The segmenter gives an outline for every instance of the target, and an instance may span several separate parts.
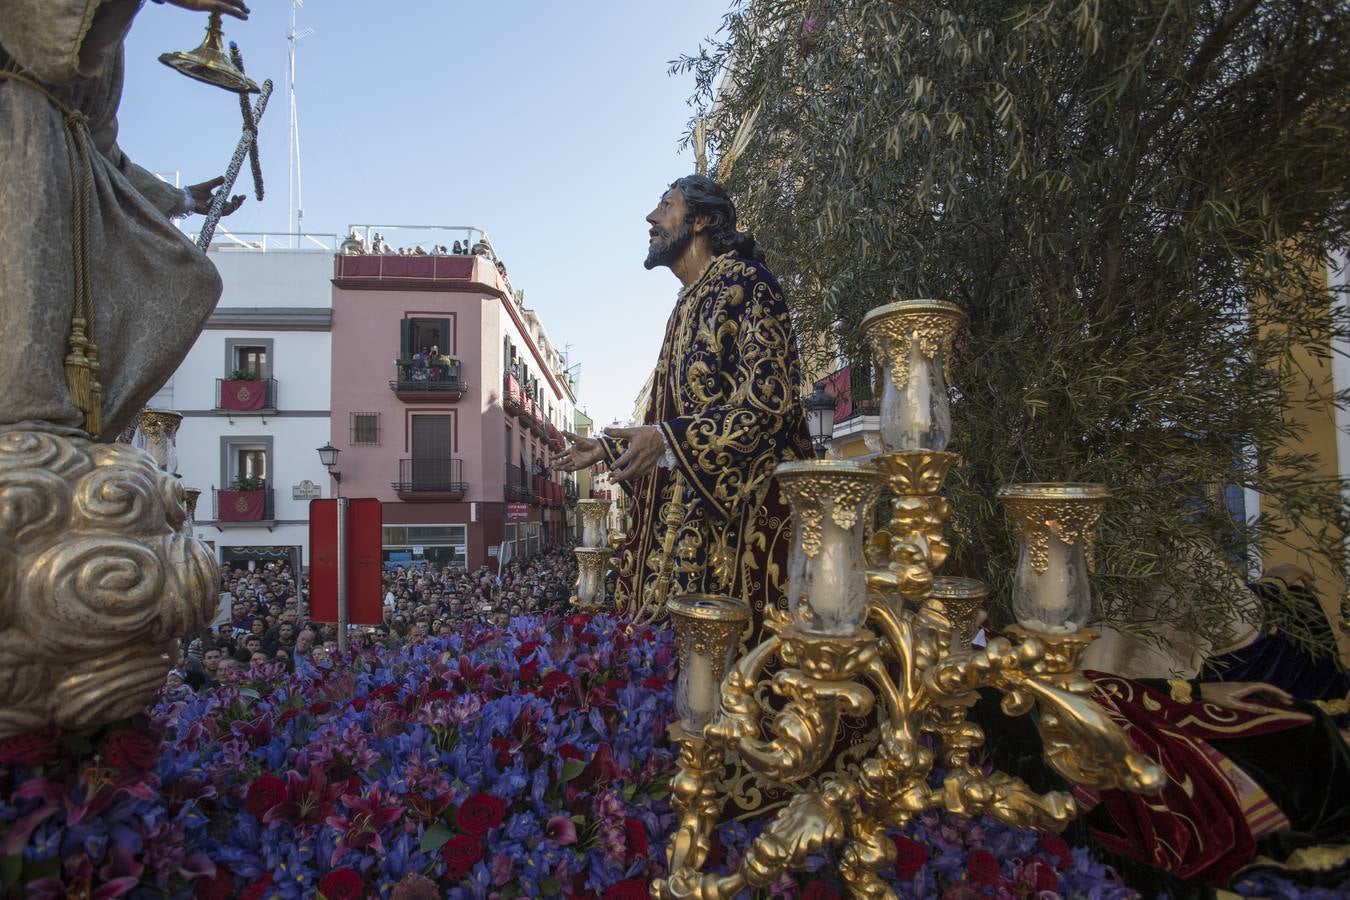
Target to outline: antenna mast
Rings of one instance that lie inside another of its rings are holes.
[[[290,27],[287,36],[288,46],[289,141],[288,150],[288,218],[286,231],[295,236],[303,231],[303,193],[296,91],[296,51],[298,42],[313,33],[313,29],[297,30],[297,12],[304,4],[304,0],[291,0]],[[292,237],[292,247],[298,238]]]

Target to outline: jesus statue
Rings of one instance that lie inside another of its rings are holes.
[[[645,268],[668,267],[681,283],[654,372],[650,398],[642,425],[608,428],[595,439],[570,435],[571,445],[554,459],[554,466],[569,472],[606,462],[612,479],[632,496],[632,523],[623,546],[616,595],[617,612],[640,623],[663,618],[666,599],[682,593],[727,594],[750,602],[758,626],[767,611],[782,608],[789,530],[786,506],[769,486],[777,464],[812,455],[798,394],[801,378],[799,357],[784,295],[749,232],[738,231],[736,209],[726,188],[707,176],[690,174],[672,183],[648,217],[650,241]]]

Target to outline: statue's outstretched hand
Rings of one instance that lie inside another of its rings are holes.
[[[563,436],[571,442],[568,448],[554,456],[550,463],[553,469],[568,472],[574,472],[605,460],[603,450],[598,440],[563,431]]]
[[[224,184],[224,176],[218,176],[212,180],[189,186],[187,189],[193,200],[195,211],[204,214],[209,210],[215,190]],[[222,217],[227,216],[238,210],[245,200],[244,195],[235,195],[225,202],[221,213]]]
[[[169,4],[193,11],[228,14],[240,19],[247,19],[250,12],[243,0],[166,0]]]
[[[611,427],[605,429],[607,436],[628,440],[628,448],[614,462],[611,468],[612,481],[621,482],[640,477],[656,469],[666,450],[665,437],[657,426],[644,425],[629,428]]]
[[[1268,713],[1272,706],[1290,706],[1293,702],[1293,697],[1283,690],[1273,685],[1256,682],[1207,682],[1200,686],[1201,700],[1227,708],[1257,714]],[[1297,716],[1311,720],[1304,713],[1292,713]]]

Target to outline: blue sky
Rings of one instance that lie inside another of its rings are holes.
[[[350,223],[472,224],[483,227],[558,346],[571,344],[571,360],[581,363],[580,403],[602,422],[629,416],[634,396],[651,370],[678,284],[668,270],[643,270],[647,241],[644,219],[669,181],[692,170],[692,155],[676,147],[688,117],[692,78],[667,75],[668,62],[716,30],[730,0],[690,0],[675,5],[635,0],[567,4],[518,0],[470,3],[445,0],[308,0],[299,12],[299,28],[315,31],[299,43],[297,74],[306,232],[343,232]],[[206,16],[147,3],[127,40],[127,76],[120,118],[122,148],[139,164],[157,171],[179,171],[187,184],[222,173],[238,138],[239,114],[235,96],[180,76],[157,62],[159,53],[197,45]],[[267,193],[262,204],[251,200],[226,223],[236,231],[287,231],[287,136],[286,59],[290,4],[284,0],[253,0],[249,22],[226,19],[226,35],[240,44],[250,76],[275,80],[277,88],[262,124],[261,149]]]

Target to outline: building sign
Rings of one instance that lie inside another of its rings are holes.
[[[292,487],[292,493],[293,499],[305,501],[322,498],[322,490],[320,486],[307,479]]]
[[[506,518],[513,520],[523,520],[528,518],[529,511],[529,507],[527,503],[506,503]]]

